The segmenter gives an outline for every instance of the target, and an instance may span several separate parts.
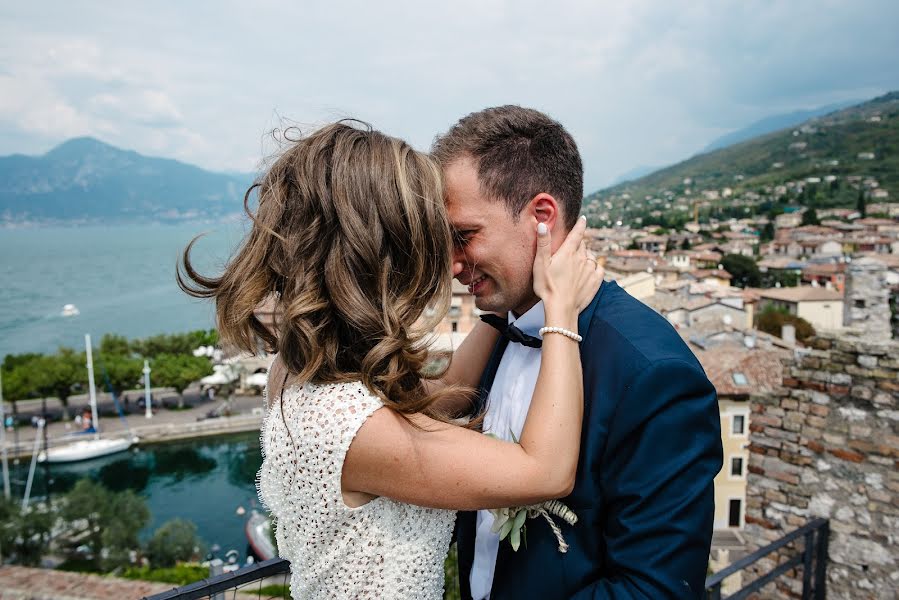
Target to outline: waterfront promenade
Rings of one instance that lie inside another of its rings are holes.
[[[185,408],[180,410],[173,408],[177,402],[177,395],[160,387],[152,390],[154,399],[160,400],[159,406],[153,404],[153,417],[147,420],[143,408],[139,408],[135,402],[144,395],[136,390],[127,392],[131,412],[124,421],[117,416],[110,395],[98,394],[98,409],[101,413],[100,424],[101,432],[111,437],[126,435],[128,430],[139,437],[142,444],[238,432],[258,430],[261,424],[263,399],[261,395],[235,395],[231,401],[230,416],[208,417],[208,413],[221,407],[225,399],[217,397],[211,400],[194,388],[184,392]],[[20,424],[18,428],[18,446],[15,433],[8,427],[6,431],[6,447],[10,460],[31,458],[35,434],[40,430],[27,424]],[[72,436],[79,430],[74,420],[51,422],[47,429],[49,446],[53,446],[81,438]],[[17,402],[20,423],[41,414],[41,400],[28,400]],[[74,417],[88,405],[87,396],[74,396],[69,399],[70,414]],[[56,398],[47,399],[48,413],[59,415],[62,406]],[[7,401],[4,408],[8,415],[12,408]]]

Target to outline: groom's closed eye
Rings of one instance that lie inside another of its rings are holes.
[[[453,245],[454,245],[460,248],[463,248],[468,245],[471,233],[470,231],[453,231]]]
[[[453,240],[454,244],[458,247],[465,247],[469,243],[471,238],[475,232],[474,230],[455,230],[453,234]]]

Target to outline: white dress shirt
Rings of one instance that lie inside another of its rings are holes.
[[[488,398],[483,430],[505,440],[512,441],[512,432],[519,439],[527,416],[541,363],[541,349],[528,347],[518,343],[509,342],[500,363]],[[500,536],[491,531],[494,519],[488,510],[480,510],[477,516],[475,551],[470,581],[473,600],[484,600],[490,597]],[[517,319],[509,312],[508,320],[525,333],[536,337],[545,320],[544,305],[541,301]]]

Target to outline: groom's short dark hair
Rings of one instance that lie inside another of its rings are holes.
[[[521,211],[534,196],[541,192],[551,194],[563,207],[565,224],[570,230],[579,215],[583,193],[583,167],[581,158],[574,140],[561,124],[539,111],[515,105],[506,105],[486,109],[470,114],[459,120],[445,135],[436,137],[432,147],[432,154],[444,167],[461,158],[469,157],[475,161],[480,182],[486,193],[505,202],[510,213],[517,219]]]

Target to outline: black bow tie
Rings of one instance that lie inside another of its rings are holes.
[[[493,314],[489,313],[480,316],[481,320],[495,328],[507,339],[512,342],[519,343],[525,346],[533,348],[542,348],[542,339],[526,334],[513,324],[509,324],[507,319]]]

